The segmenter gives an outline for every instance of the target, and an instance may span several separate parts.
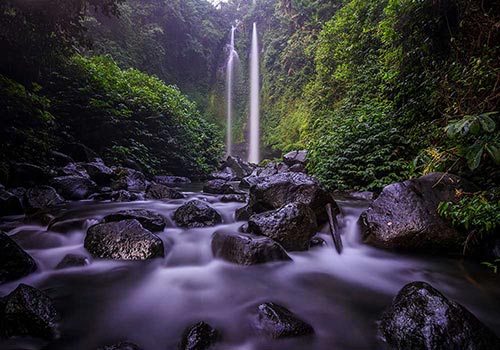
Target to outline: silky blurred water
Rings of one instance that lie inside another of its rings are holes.
[[[60,311],[62,338],[51,343],[23,338],[0,341],[0,349],[11,350],[17,349],[92,350],[103,345],[125,340],[135,342],[146,350],[175,350],[185,327],[203,319],[223,332],[222,342],[213,349],[228,350],[277,350],[388,349],[377,337],[376,320],[404,284],[415,280],[427,281],[446,295],[462,304],[499,334],[500,327],[500,288],[499,277],[477,263],[439,257],[403,255],[379,250],[362,244],[356,221],[369,202],[352,199],[338,199],[343,215],[340,222],[344,247],[342,255],[336,253],[331,238],[325,229],[318,234],[327,242],[327,246],[313,248],[306,252],[292,253],[293,262],[244,267],[214,259],[210,250],[211,235],[218,229],[236,230],[243,224],[234,222],[234,212],[242,203],[220,203],[217,197],[194,192],[199,187],[193,185],[184,192],[188,197],[205,199],[222,214],[224,223],[216,227],[196,229],[177,229],[171,218],[174,210],[187,200],[156,201],[121,203],[83,201],[69,204],[57,214],[60,220],[71,222],[74,228],[65,233],[49,232],[46,226],[28,225],[14,221],[3,225],[11,228],[7,233],[33,256],[39,267],[37,272],[18,281],[0,285],[0,296],[7,294],[21,282],[40,288],[54,299],[56,308]],[[167,217],[167,227],[159,234],[168,252],[165,258],[142,262],[129,262],[94,260],[89,266],[55,270],[57,264],[67,253],[88,254],[83,246],[86,229],[108,214],[118,210],[146,207]],[[283,340],[270,340],[254,333],[248,323],[257,304],[271,300],[282,304],[311,324],[315,330],[315,336]]]

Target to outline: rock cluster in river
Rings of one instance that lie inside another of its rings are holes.
[[[16,280],[33,272],[38,268],[33,258],[20,247],[6,234],[0,231],[0,284],[10,281]]]
[[[222,218],[219,213],[206,202],[195,199],[189,201],[177,209],[174,213],[173,219],[180,227],[191,228],[214,226],[218,224],[222,223]]]

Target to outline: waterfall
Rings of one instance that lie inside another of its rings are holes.
[[[227,106],[227,122],[226,126],[227,132],[226,151],[227,155],[232,155],[232,120],[233,108],[232,104],[233,94],[234,70],[235,62],[239,59],[237,53],[235,49],[235,32],[236,28],[232,25],[231,32],[231,37],[229,47],[229,54],[227,66],[226,77],[226,84],[227,94],[226,98]]]
[[[249,152],[248,161],[254,163],[260,163],[260,147],[259,114],[259,57],[258,40],[256,23],[253,23],[252,45],[251,50],[250,65],[250,129]]]

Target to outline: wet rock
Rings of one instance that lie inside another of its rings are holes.
[[[80,230],[84,228],[88,221],[87,219],[79,219],[81,218],[73,219],[66,219],[57,217],[52,220],[48,223],[47,231],[55,232],[60,233],[67,233],[71,231]]]
[[[398,249],[429,252],[444,252],[452,254],[457,254],[461,253],[465,236],[459,232],[446,220],[438,214],[437,209],[439,202],[458,201],[457,191],[462,190],[467,192],[471,190],[471,185],[457,176],[443,173],[432,173],[416,179],[390,185],[384,188],[380,195],[360,217],[360,222],[365,242],[381,248],[390,249]]]
[[[239,157],[228,156],[226,160],[222,166],[222,168],[226,168],[226,167],[232,170],[232,171],[238,179],[242,179],[242,178],[250,175],[254,169],[254,166],[253,166],[247,162],[244,161]]]
[[[208,349],[217,342],[220,338],[220,332],[218,331],[208,324],[202,321],[191,326],[187,328],[184,332],[179,348],[181,350],[204,350]]]
[[[249,189],[251,186],[255,185],[260,182],[264,181],[264,177],[260,177],[255,175],[251,175],[242,179],[239,184],[239,188],[245,189]]]
[[[119,167],[113,169],[114,173],[114,179],[112,182],[111,187],[115,190],[126,190],[132,192],[142,192],[146,190],[148,184],[147,183],[145,176],[142,172],[128,168],[123,168]]]
[[[98,158],[98,154],[88,147],[82,144],[78,143],[72,143],[64,145],[64,153],[68,154],[71,157],[75,160],[79,162],[93,162]]]
[[[500,341],[494,333],[483,324],[471,313],[461,305],[448,299],[441,293],[425,282],[412,282],[403,287],[394,300],[392,305],[384,313],[379,325],[379,329],[384,340],[396,349],[406,350],[437,349],[464,349],[487,350],[500,349]]]
[[[36,270],[37,266],[32,257],[28,254],[15,242],[6,234],[0,231],[0,284],[6,282],[16,280],[28,275]]]
[[[322,238],[318,237],[315,237],[311,239],[310,244],[310,248],[318,247],[327,246],[327,242]]]
[[[288,172],[289,168],[285,163],[281,162],[268,162],[264,167],[255,169],[255,171],[250,175],[254,175],[260,177],[265,177],[283,173]]]
[[[50,183],[56,190],[59,193],[66,199],[73,200],[79,200],[87,198],[91,194],[97,190],[97,185],[91,180],[87,178],[78,176],[62,176],[53,178]]]
[[[242,265],[252,265],[278,261],[291,261],[291,259],[280,245],[271,239],[266,237],[261,237],[249,235],[241,233],[230,233],[219,231],[213,235],[211,246],[213,255],[218,258],[234,263]]]
[[[74,159],[67,155],[61,152],[55,151],[49,151],[49,153],[51,160],[52,164],[56,166],[63,167],[70,163],[74,162]]]
[[[96,350],[143,350],[142,348],[135,344],[130,342],[122,342],[115,344],[111,345],[107,345],[99,348]]]
[[[161,200],[170,199],[181,199],[186,197],[183,194],[176,190],[172,188],[165,185],[157,184],[151,184],[148,188],[146,192],[146,198],[151,199]]]
[[[20,199],[12,193],[7,191],[3,189],[0,189],[0,216],[16,215],[23,214],[23,207]]]
[[[205,202],[196,199],[188,202],[177,209],[174,214],[173,219],[179,226],[184,227],[191,228],[213,226],[222,223],[222,218],[218,212]]]
[[[129,191],[123,190],[119,190],[117,191],[113,191],[111,194],[111,200],[115,202],[127,202],[139,200],[141,198],[137,194],[128,192]]]
[[[9,177],[9,181],[11,186],[22,186],[29,187],[38,185],[46,183],[49,178],[49,174],[44,170],[40,167],[36,165],[27,163],[15,163],[11,168]]]
[[[138,221],[146,229],[154,232],[157,231],[163,231],[166,225],[165,220],[161,215],[156,212],[150,210],[142,209],[132,209],[130,210],[124,210],[113,213],[104,217],[104,222],[114,222],[118,221],[134,219]]]
[[[64,203],[64,201],[57,193],[55,189],[49,186],[37,186],[39,187],[34,187],[27,190],[24,196],[23,203],[26,210],[31,212],[53,207]]]
[[[97,258],[121,260],[145,260],[164,256],[164,248],[162,240],[148,230],[144,229],[137,220],[125,220],[123,221],[97,224],[89,228],[85,239],[84,246],[92,255]]]
[[[62,269],[74,267],[78,267],[85,266],[90,264],[90,262],[88,258],[84,256],[75,254],[68,254],[56,265],[55,269]]]
[[[110,184],[113,176],[113,172],[111,168],[107,167],[104,163],[100,162],[92,162],[90,163],[83,163],[82,165],[85,169],[89,175],[92,180],[101,186],[106,186]]]
[[[306,205],[302,203],[292,203],[286,205],[279,209],[258,214],[252,215],[249,220],[249,230],[255,234],[266,236],[277,242],[288,251],[299,251],[308,250],[311,238],[317,233],[317,226],[315,213]]]
[[[6,296],[4,301],[3,322],[0,331],[4,337],[21,336],[30,336],[49,340],[56,339],[59,335],[57,326],[58,314],[54,307],[51,299],[39,290],[33,287],[21,283],[13,292]]]
[[[233,187],[233,185],[229,182],[224,180],[216,179],[215,180],[211,180],[205,183],[203,187],[203,191],[206,193],[217,194],[235,194],[239,192]]]
[[[51,213],[45,210],[41,210],[41,211],[34,212],[33,214],[26,215],[25,220],[24,218],[24,223],[29,224],[34,224],[32,223],[41,224],[44,226],[50,224],[55,218],[55,216]]]
[[[220,201],[225,203],[230,202],[240,202],[242,203],[246,202],[247,199],[246,195],[242,194],[229,194],[221,196]]]
[[[87,171],[83,165],[82,164],[72,163],[68,163],[67,165],[57,171],[60,176],[76,176],[85,178],[90,179],[90,177]]]
[[[183,185],[191,183],[190,179],[186,177],[174,176],[169,176],[159,175],[153,177],[153,182],[163,185],[174,187],[175,186]]]
[[[307,163],[307,159],[308,151],[306,150],[300,150],[298,151],[292,151],[284,155],[283,158],[284,163],[291,167],[292,166],[297,164],[304,165]]]
[[[290,167],[288,171],[290,172],[294,172],[307,173],[307,170],[303,164],[295,164],[291,166]]]
[[[325,207],[327,203],[331,203],[334,210],[338,212],[339,210],[331,195],[323,188],[317,180],[303,173],[296,173],[289,172],[265,177],[256,184],[251,187],[248,205],[243,209],[239,210],[238,215],[238,219],[244,219],[241,214],[244,213],[249,214],[260,213],[271,210],[278,209],[287,204],[294,202],[302,203],[310,207],[314,212],[319,223],[326,222],[328,219]]]
[[[271,338],[275,339],[295,337],[310,335],[314,333],[313,327],[291,312],[291,311],[280,305],[272,302],[269,302],[258,305],[257,314],[253,321],[253,325],[255,329]]]
[[[214,179],[218,179],[227,181],[231,181],[238,180],[238,178],[231,168],[226,167],[221,170],[216,172],[211,173],[211,177]]]

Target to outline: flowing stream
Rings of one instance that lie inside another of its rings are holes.
[[[165,202],[155,201],[120,203],[83,201],[71,203],[58,212],[58,217],[75,226],[66,233],[49,232],[45,226],[23,224],[14,218],[3,227],[16,241],[34,257],[39,267],[38,271],[18,281],[0,285],[0,295],[6,295],[21,282],[40,288],[52,297],[62,317],[61,324],[62,338],[47,345],[42,341],[22,338],[0,341],[0,350],[37,349],[64,350],[92,350],[100,346],[126,340],[134,342],[147,350],[175,350],[185,327],[203,319],[223,332],[222,342],[213,348],[221,350],[277,350],[388,349],[377,337],[376,321],[403,285],[414,280],[427,281],[446,295],[462,304],[494,330],[500,329],[500,286],[498,277],[476,263],[439,257],[406,255],[378,250],[362,244],[356,223],[360,214],[369,205],[366,201],[349,198],[337,198],[343,212],[341,225],[344,248],[342,255],[338,255],[326,230],[318,234],[327,242],[327,246],[313,248],[306,252],[290,253],[294,261],[248,267],[232,264],[213,258],[210,247],[211,235],[219,229],[237,230],[242,223],[234,221],[234,212],[242,203],[219,203],[217,196],[202,194],[200,185],[192,185],[182,190],[190,198]],[[119,209],[145,208],[157,211],[167,217],[167,228],[159,234],[169,251],[165,258],[142,262],[131,262],[94,260],[89,266],[55,270],[54,266],[68,253],[88,254],[83,247],[86,229],[104,216]],[[275,301],[285,306],[312,325],[315,330],[315,336],[282,340],[271,340],[255,334],[249,324],[251,313],[258,304],[266,301]],[[174,210],[192,197],[208,200],[223,216],[224,224],[216,227],[192,229],[176,228],[171,218]]]

